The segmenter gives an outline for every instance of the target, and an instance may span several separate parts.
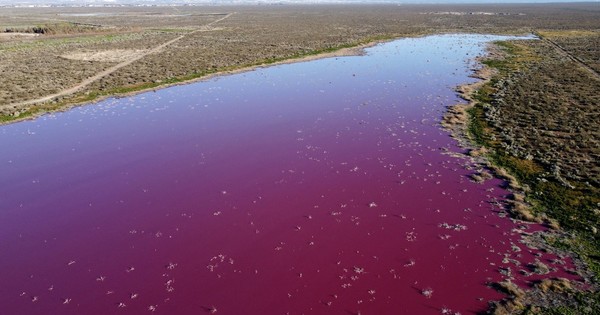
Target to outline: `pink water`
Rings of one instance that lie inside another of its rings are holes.
[[[495,178],[479,185],[468,180],[472,162],[445,153],[461,149],[438,124],[446,106],[459,101],[451,87],[469,81],[469,60],[482,53],[484,44],[497,37],[454,35],[400,40],[369,49],[366,56],[336,58],[279,66],[104,102],[0,128],[0,284],[0,314],[441,314],[446,309],[466,315],[484,310],[489,300],[503,297],[485,284],[503,278],[498,268],[510,266],[521,284],[531,279],[518,274],[519,267],[502,262],[505,255],[525,263],[534,262],[536,252],[525,248],[512,230],[519,225],[497,215],[504,211],[501,204],[508,193]],[[538,259],[560,271],[564,266],[550,264],[551,254]]]

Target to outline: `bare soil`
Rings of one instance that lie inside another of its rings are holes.
[[[132,59],[138,58],[138,57],[146,54],[147,50],[123,49],[112,49],[114,50],[96,51],[87,51],[73,52],[60,56],[66,59],[75,60],[87,61],[102,62],[123,62]]]

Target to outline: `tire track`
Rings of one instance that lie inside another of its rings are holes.
[[[568,52],[568,51],[561,46],[555,42],[549,39],[538,34],[537,36],[539,37],[545,42],[552,46],[562,55],[568,58],[574,62],[578,64],[583,68],[585,69],[593,75],[598,79],[600,80],[600,73],[599,73],[595,70],[587,65],[584,61]]]

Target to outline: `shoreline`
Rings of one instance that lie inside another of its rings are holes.
[[[240,67],[236,69],[219,71],[194,78],[173,83],[167,83],[152,87],[144,88],[127,92],[101,95],[91,100],[69,102],[68,100],[63,104],[52,104],[47,101],[29,105],[29,107],[38,111],[19,118],[21,114],[19,109],[15,109],[15,113],[19,113],[14,118],[0,119],[0,126],[32,120],[34,120],[44,115],[55,113],[64,112],[77,107],[94,104],[110,98],[122,98],[176,86],[191,84],[212,79],[218,77],[238,74],[253,71],[262,68],[281,65],[305,62],[322,59],[356,56],[360,56],[365,54],[365,49],[390,41],[399,39],[404,37],[394,37],[392,38],[375,40],[349,47],[345,47],[331,51],[322,52],[313,54],[309,53],[303,56],[290,58],[269,63],[267,62],[260,64]],[[49,106],[56,106],[55,108],[45,109],[39,107],[44,105]],[[9,117],[12,115],[4,115],[0,118]],[[3,106],[8,107],[12,105],[8,104]]]
[[[485,50],[486,54],[480,57],[475,58],[478,67],[471,69],[474,73],[469,76],[478,79],[476,82],[458,85],[454,89],[458,94],[467,103],[458,103],[447,107],[447,111],[443,116],[440,125],[450,132],[450,136],[458,142],[459,146],[467,151],[464,155],[473,159],[476,163],[489,169],[494,172],[497,176],[508,182],[508,188],[512,191],[521,191],[522,188],[515,177],[511,175],[505,170],[492,164],[484,155],[489,152],[486,148],[475,144],[473,139],[469,135],[469,127],[471,116],[468,111],[475,107],[477,101],[474,95],[483,87],[491,81],[494,76],[498,75],[498,71],[482,63],[483,59],[491,59],[504,58],[498,47],[493,43],[488,43]]]
[[[483,147],[479,147],[469,135],[470,114],[467,112],[477,104],[476,95],[477,91],[490,82],[498,72],[493,68],[481,63],[482,59],[502,58],[502,53],[495,44],[489,43],[486,48],[487,54],[476,59],[478,65],[471,77],[478,78],[476,82],[457,86],[456,91],[468,104],[460,103],[448,107],[441,122],[442,127],[450,131],[453,138],[457,140],[460,147],[467,150],[466,156],[474,159],[475,163],[493,171],[494,174],[508,182],[508,190],[513,194],[512,203],[509,209],[516,219],[538,223],[544,223],[543,221],[537,222],[541,218],[533,217],[529,212],[512,212],[519,209],[516,204],[525,204],[522,200],[524,196],[523,189],[515,178],[504,169],[495,165],[485,156],[488,151]],[[106,95],[102,95],[90,101],[57,104],[57,108],[47,110],[43,109],[30,115],[8,121],[0,121],[0,126],[30,120],[36,119],[43,115],[66,111],[81,106],[92,105],[110,98],[120,98],[132,96],[174,86],[190,84],[225,76],[248,72],[267,67],[298,63],[321,59],[364,55],[366,49],[388,41],[396,40],[402,37],[383,40],[377,40],[351,47],[347,47],[331,51],[307,55],[295,58],[291,58],[274,62],[242,67],[236,69],[220,71],[195,78],[173,83],[166,83],[155,87],[145,88],[129,92]],[[530,292],[539,293],[541,289],[535,286],[524,292],[517,287],[512,289],[510,279],[507,285],[504,281],[499,283],[497,289],[515,296],[529,296]],[[540,232],[531,242],[537,241],[542,242],[545,235],[550,235],[554,233],[565,233],[561,231],[549,230]],[[537,247],[550,248],[547,244],[536,244]],[[567,286],[561,279],[556,285]],[[521,239],[527,239],[527,234],[521,234]],[[570,257],[575,261],[573,253],[568,251]]]
[[[212,79],[216,77],[231,75],[247,72],[266,67],[305,62],[321,59],[341,57],[358,56],[365,54],[365,49],[384,43],[400,39],[409,38],[416,38],[438,34],[480,34],[478,33],[444,32],[433,33],[429,32],[414,34],[406,34],[391,36],[380,39],[373,39],[369,41],[365,41],[349,47],[333,48],[329,51],[323,51],[309,52],[303,55],[295,56],[272,62],[266,61],[260,64],[248,65],[243,66],[229,70],[226,69],[187,79],[184,78],[179,81],[171,83],[159,83],[158,85],[150,87],[141,87],[137,90],[134,86],[131,91],[123,92],[110,92],[96,96],[95,98],[82,100],[71,99],[67,99],[54,104],[49,101],[40,102],[27,105],[12,105],[10,104],[0,105],[0,109],[12,106],[19,106],[22,108],[15,108],[14,111],[8,114],[0,114],[0,126],[36,119],[46,114],[62,112],[78,107],[97,103],[110,98],[117,98],[128,97],[148,92],[176,86],[194,83]],[[35,110],[31,113],[27,112],[31,109]],[[127,88],[125,87],[118,87],[114,89]],[[70,95],[77,97],[77,94]],[[516,33],[506,33],[514,35]]]
[[[312,59],[316,59],[319,57],[323,57],[323,55],[319,56],[311,56]],[[449,92],[448,88],[450,87],[446,86],[445,85],[444,90]],[[348,53],[356,53],[356,51],[349,50]],[[464,55],[459,57],[461,57],[461,59],[464,59]],[[333,62],[333,59],[330,59],[328,60]],[[449,140],[446,137],[447,140],[443,141],[446,142]],[[93,107],[87,107],[90,108],[95,108]],[[439,128],[440,127],[436,127],[435,129]],[[211,81],[209,82],[213,82],[215,81]],[[435,119],[438,120],[439,122],[439,119]],[[306,59],[307,58],[303,59],[306,60]],[[452,91],[451,94],[453,94]],[[351,59],[354,60],[356,59]],[[211,76],[212,77],[215,75]],[[308,59],[310,59],[309,57]],[[478,264],[477,266],[479,266]],[[464,79],[464,76],[463,77]]]
[[[532,224],[539,224],[548,228],[532,232],[528,232],[524,230],[518,232],[522,243],[529,248],[535,248],[561,256],[569,257],[572,261],[573,273],[581,277],[581,281],[574,282],[565,278],[557,277],[543,277],[526,288],[522,288],[511,281],[512,276],[508,276],[500,282],[490,284],[493,288],[507,296],[501,300],[490,302],[488,314],[511,314],[528,306],[534,309],[551,306],[554,300],[563,305],[568,305],[571,293],[582,293],[595,286],[593,282],[593,274],[575,251],[569,249],[557,248],[548,244],[547,239],[570,239],[570,233],[559,227],[557,222],[553,219],[532,214],[530,210],[531,205],[525,199],[526,194],[531,193],[506,169],[499,165],[494,164],[486,155],[491,152],[488,148],[477,143],[470,134],[470,128],[473,118],[470,112],[480,102],[476,97],[476,93],[490,82],[496,76],[500,75],[500,71],[483,63],[482,60],[501,60],[506,58],[506,53],[502,52],[499,46],[492,42],[487,44],[485,55],[476,58],[477,67],[472,69],[473,73],[471,77],[479,79],[478,81],[457,86],[455,90],[466,103],[459,103],[449,106],[440,123],[441,127],[449,132],[451,137],[458,142],[458,146],[467,152],[457,154],[472,159],[474,163],[490,171],[496,177],[506,181],[506,189],[510,194],[507,200],[507,209],[510,214],[509,219],[520,221],[527,225]]]

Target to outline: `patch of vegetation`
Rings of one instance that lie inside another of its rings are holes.
[[[595,6],[588,4],[571,4],[578,11],[568,10],[563,6],[545,5],[498,5],[456,5],[452,7],[415,5],[397,6],[393,5],[285,6],[275,7],[235,6],[217,7],[220,12],[209,14],[215,7],[190,6],[178,8],[178,14],[172,14],[171,8],[147,7],[142,14],[135,7],[105,8],[101,15],[86,8],[71,8],[66,13],[64,8],[0,8],[0,30],[13,27],[23,28],[39,26],[38,31],[56,34],[52,36],[28,36],[0,38],[0,79],[5,85],[0,91],[0,105],[11,105],[49,95],[68,88],[106,69],[106,62],[70,60],[59,57],[72,52],[91,53],[106,51],[140,51],[154,48],[183,34],[185,38],[120,70],[89,87],[88,92],[100,91],[105,92],[127,86],[134,86],[210,72],[216,69],[228,69],[259,64],[266,64],[337,49],[378,38],[416,36],[425,34],[466,32],[506,34],[525,33],[541,23],[549,31],[575,28],[591,31],[599,27]],[[493,15],[480,15],[442,16],[431,13],[436,11],[489,12]],[[211,27],[203,27],[230,12],[237,13]],[[89,27],[109,31],[98,36],[93,32],[77,33]],[[204,31],[190,33],[200,29]]]
[[[566,51],[578,60],[584,63],[598,73],[600,73],[600,58],[597,57],[600,55],[600,30],[546,30],[537,32],[537,35],[557,45]]]
[[[567,63],[571,61],[556,56],[558,52],[541,41],[497,43],[506,53],[505,59],[485,60],[485,64],[498,70],[498,74],[474,95],[477,104],[469,111],[470,117],[469,132],[471,137],[478,145],[488,148],[488,157],[492,163],[506,170],[517,179],[527,194],[527,202],[531,204],[536,216],[555,219],[562,228],[570,234],[570,238],[552,240],[551,245],[565,249],[576,254],[587,266],[593,274],[592,286],[596,288],[600,281],[600,235],[597,229],[600,225],[600,188],[597,175],[598,163],[597,157],[600,153],[597,133],[588,133],[588,128],[597,128],[596,117],[588,111],[599,110],[585,105],[597,103],[593,85],[599,86],[598,81],[585,71]],[[574,304],[558,303],[554,305],[519,307],[517,314],[589,314],[600,309],[600,292],[594,291],[573,293]],[[557,152],[553,146],[565,143],[571,145],[575,142],[574,138],[587,144],[578,144],[575,149],[583,158],[593,162],[583,166],[568,150]],[[560,170],[588,166],[590,171],[578,174],[567,173]],[[561,114],[561,106],[569,106],[569,110],[578,111],[568,118]],[[560,132],[559,128],[577,126],[576,131],[570,133]],[[550,73],[559,67],[564,71],[555,76]],[[553,127],[554,120],[560,120],[560,127]],[[537,93],[541,87],[546,87],[545,93]],[[559,103],[564,99],[570,100],[565,104]],[[552,127],[551,132],[545,132],[548,126]],[[527,90],[525,99],[520,96]],[[571,79],[581,76],[581,80]]]
[[[309,56],[332,52],[347,48],[351,48],[378,41],[390,40],[394,38],[393,36],[378,36],[359,41],[354,43],[335,46],[322,49],[302,52],[289,57],[269,58],[250,64],[245,64],[234,66],[229,66],[218,68],[212,68],[202,71],[151,82],[145,82],[121,86],[103,90],[95,90],[77,94],[47,103],[21,110],[18,115],[10,114],[0,114],[0,123],[21,120],[34,116],[38,114],[55,110],[71,104],[82,104],[94,101],[106,97],[123,95],[189,81],[207,76],[212,74],[238,70],[255,66],[268,65],[283,61],[303,58]]]
[[[83,33],[101,30],[103,26],[99,25],[67,22],[59,22],[61,23],[43,24],[34,26],[26,27],[9,27],[5,28],[4,33],[29,33],[49,35],[66,34],[70,34]]]

